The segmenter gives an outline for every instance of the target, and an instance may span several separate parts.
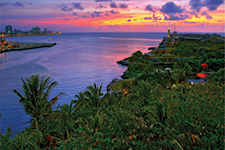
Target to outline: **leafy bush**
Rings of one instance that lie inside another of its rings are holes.
[[[207,64],[208,64],[208,69],[210,69],[214,71],[218,71],[220,68],[224,68],[224,58],[217,59],[213,58],[215,59],[209,59],[204,62]]]
[[[225,68],[221,68],[221,69],[216,72],[215,72],[211,75],[208,77],[208,82],[211,83],[217,84],[221,85],[224,84],[225,80]]]

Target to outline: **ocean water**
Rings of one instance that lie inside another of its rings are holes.
[[[119,78],[127,68],[116,63],[116,61],[121,60],[129,56],[138,50],[140,50],[144,53],[148,52],[148,47],[153,46],[158,46],[164,36],[167,36],[167,33],[65,33],[61,35],[38,36],[16,37],[8,37],[7,40],[12,42],[43,43],[58,43],[54,46],[49,48],[42,48],[29,50],[1,53],[0,56],[0,92],[1,134],[4,134],[10,125],[14,136],[19,132],[21,132],[30,125],[30,116],[26,114],[22,106],[19,102],[19,97],[13,93],[13,88],[23,94],[22,83],[21,78],[25,79],[34,74],[38,74],[47,76],[51,76],[51,81],[57,81],[58,85],[53,88],[50,98],[54,97],[61,92],[67,93],[67,95],[60,98],[58,102],[54,107],[58,105],[69,104],[76,94],[81,91],[82,92],[86,90],[86,87],[95,83],[99,86],[102,84],[102,91],[106,93],[106,87],[108,83],[112,81],[113,78]]]

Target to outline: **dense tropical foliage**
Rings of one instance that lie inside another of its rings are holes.
[[[60,93],[50,100],[48,100],[51,91],[58,82],[50,82],[50,77],[45,78],[35,74],[26,80],[22,79],[24,92],[23,94],[13,90],[19,97],[19,103],[23,104],[25,112],[32,117],[30,126],[23,131],[12,138],[10,126],[5,134],[1,136],[1,149],[11,150],[18,149],[75,149],[160,149],[168,150],[169,149],[187,150],[191,149],[195,150],[206,149],[224,149],[224,131],[225,127],[224,116],[224,70],[224,58],[214,58],[205,60],[201,59],[181,59],[175,62],[171,70],[163,71],[164,68],[157,67],[150,63],[151,57],[144,55],[138,50],[131,57],[128,64],[127,79],[120,82],[119,90],[114,90],[115,92],[105,94],[101,92],[102,84],[98,87],[95,82],[92,86],[88,86],[86,91],[80,92],[76,94],[70,104],[58,105],[54,111],[52,107],[56,102],[64,93]],[[208,63],[209,67],[205,71],[215,72],[208,77],[208,83],[200,83],[198,84],[187,82],[187,78],[194,76],[203,69],[201,65],[203,62]],[[168,54],[161,54],[166,56]]]

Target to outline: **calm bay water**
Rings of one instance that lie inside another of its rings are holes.
[[[119,78],[127,68],[117,64],[116,61],[121,60],[129,56],[136,51],[140,50],[144,53],[148,52],[148,47],[153,46],[158,46],[162,39],[168,33],[66,33],[61,35],[41,36],[13,37],[5,38],[12,42],[43,43],[56,43],[58,44],[50,48],[44,48],[21,51],[4,53],[0,54],[0,91],[1,125],[1,133],[4,134],[10,125],[14,136],[15,135],[23,130],[30,125],[29,119],[31,119],[24,111],[23,107],[19,102],[19,98],[13,93],[13,89],[15,89],[22,93],[22,82],[20,78],[27,78],[34,74],[38,74],[42,75],[51,76],[51,81],[57,81],[58,85],[53,89],[50,98],[51,98],[61,92],[67,93],[67,96],[61,97],[56,105],[70,104],[71,100],[74,99],[74,95],[81,91],[85,91],[87,86],[92,85],[95,83],[99,86],[103,83],[102,91],[106,94],[106,85],[114,78]]]

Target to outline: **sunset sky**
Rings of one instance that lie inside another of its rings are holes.
[[[225,32],[225,16],[224,11],[225,7],[224,0],[144,0],[63,0],[38,0],[34,1],[28,0],[22,0],[18,1],[10,0],[1,0],[0,4],[1,8],[1,31],[5,31],[5,26],[9,24],[15,29],[19,29],[25,31],[29,30],[36,26],[41,27],[41,31],[43,31],[45,27],[49,30],[61,32],[167,32],[167,28],[171,27],[173,32],[175,25],[178,32]]]

